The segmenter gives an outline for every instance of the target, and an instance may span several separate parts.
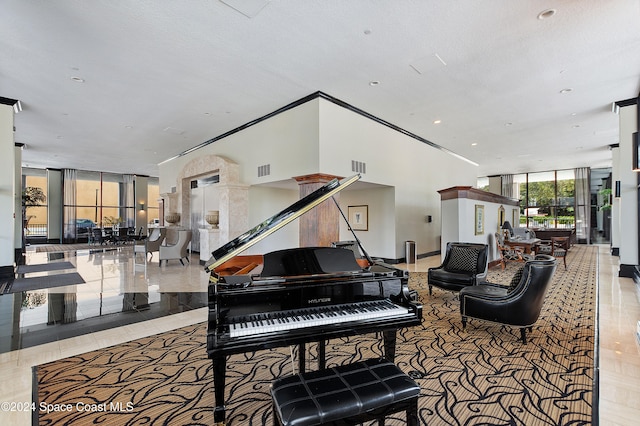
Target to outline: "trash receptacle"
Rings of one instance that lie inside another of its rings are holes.
[[[412,264],[416,263],[416,242],[414,241],[406,241],[405,244],[405,253],[406,263],[408,264]]]

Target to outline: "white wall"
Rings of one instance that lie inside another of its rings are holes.
[[[382,186],[368,189],[344,191],[340,192],[340,208],[348,218],[348,206],[368,205],[368,230],[353,230],[370,256],[394,259],[402,256],[397,256],[394,242],[396,233],[395,227],[389,225],[395,223],[395,211],[394,206],[395,188]],[[353,234],[349,230],[347,224],[341,219],[340,224],[340,241],[354,240]]]
[[[320,101],[320,168],[323,173],[345,176],[353,174],[351,167],[352,160],[366,163],[366,172],[362,177],[362,181],[395,187],[395,236],[365,247],[373,253],[388,253],[392,246],[391,255],[382,257],[400,258],[404,256],[404,240],[416,241],[417,253],[434,252],[440,250],[440,198],[438,190],[457,185],[476,186],[476,167],[468,163],[381,124],[325,100]],[[434,218],[430,224],[426,222],[427,214]]]
[[[619,158],[619,175],[621,182],[620,217],[620,263],[627,265],[638,265],[638,225],[637,220],[638,216],[637,205],[637,173],[632,171],[632,155],[633,149],[632,138],[632,134],[638,130],[637,113],[637,108],[635,105],[620,108],[619,114],[620,126],[619,135],[620,139]]]
[[[447,242],[463,242],[487,244],[489,247],[489,262],[499,258],[494,234],[500,231],[498,220],[499,218],[498,213],[501,206],[505,209],[505,220],[507,220],[514,226],[513,218],[514,212],[518,218],[519,212],[519,207],[511,205],[470,198],[457,198],[443,200],[441,204],[443,217],[442,226],[442,234],[441,257],[444,257]],[[484,231],[481,235],[476,235],[475,230],[475,223],[476,205],[483,206],[484,222]],[[518,222],[514,222],[516,227]]]
[[[260,185],[272,182],[291,181],[292,177],[320,173],[342,176],[352,176],[351,160],[363,161],[368,165],[361,181],[382,186],[371,189],[348,189],[340,194],[341,206],[366,204],[370,206],[370,230],[359,235],[371,257],[400,258],[404,256],[404,240],[416,241],[418,254],[440,250],[440,198],[437,190],[456,185],[476,185],[476,168],[466,162],[323,99],[317,98],[184,156],[159,165],[160,193],[169,192],[182,168],[193,158],[211,154],[225,157],[240,164],[240,183],[250,185],[249,202],[250,227],[257,224],[299,199],[298,191],[285,191],[281,193],[272,188],[261,188]],[[293,223],[278,232],[252,248],[251,253],[270,251],[274,248],[298,247],[298,223]],[[270,163],[271,175],[258,178],[257,167]],[[350,239],[344,226],[340,231],[340,239]],[[427,214],[433,217],[432,223],[425,222]]]
[[[171,187],[176,186],[177,176],[186,164],[194,158],[212,154],[224,157],[238,164],[240,168],[240,180],[242,184],[253,185],[290,179],[294,176],[299,176],[318,172],[318,100],[316,99],[294,108],[225,138],[215,142],[192,153],[160,165],[159,172],[160,193],[171,192]],[[257,172],[258,166],[270,164],[271,175],[258,178]]]

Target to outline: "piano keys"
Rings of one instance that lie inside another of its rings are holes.
[[[241,252],[359,179],[358,175],[346,179],[332,181],[213,252],[212,257],[205,267],[210,272],[207,352],[213,363],[215,398],[214,419],[217,424],[225,424],[225,386],[226,364],[228,355],[287,346],[296,345],[300,347],[298,364],[301,372],[305,367],[305,344],[318,343],[318,368],[325,368],[325,342],[331,339],[369,333],[381,332],[384,342],[384,356],[392,362],[395,355],[396,330],[420,324],[422,306],[412,298],[408,288],[408,272],[370,259],[356,259],[353,250],[333,247],[306,247],[281,250],[261,255],[241,256]]]
[[[304,309],[296,309],[284,311],[250,314],[228,319],[230,338],[251,337],[273,333],[299,329],[309,329],[318,327],[321,332],[325,326],[348,323],[354,321],[366,321],[392,317],[397,318],[405,315],[410,316],[412,311],[399,305],[394,304],[388,300],[384,300],[356,303],[333,305],[327,307]]]

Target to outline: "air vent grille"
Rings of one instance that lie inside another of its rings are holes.
[[[366,163],[354,160],[351,161],[352,166],[352,170],[353,172],[362,173],[366,173]]]
[[[270,164],[266,164],[268,165],[264,165],[258,166],[258,177],[261,177],[270,175]]]

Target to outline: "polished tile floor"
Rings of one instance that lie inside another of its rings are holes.
[[[85,280],[84,284],[31,292],[25,298],[14,295],[0,295],[0,425],[22,425],[31,423],[31,411],[28,405],[32,400],[32,367],[50,361],[105,347],[172,329],[205,321],[207,317],[206,298],[207,275],[195,255],[188,267],[176,262],[159,267],[156,260],[146,266],[134,263],[131,249],[92,252],[85,250],[63,254],[39,253],[32,247],[27,253],[26,264],[32,264],[67,261],[72,263]],[[600,390],[599,417],[602,425],[636,425],[640,416],[640,351],[636,335],[637,324],[640,319],[640,292],[631,279],[618,278],[618,258],[610,255],[608,245],[599,245],[599,364]],[[419,260],[415,265],[397,265],[412,271],[424,271],[429,267],[439,264],[439,255]],[[67,323],[52,323],[61,316]]]

